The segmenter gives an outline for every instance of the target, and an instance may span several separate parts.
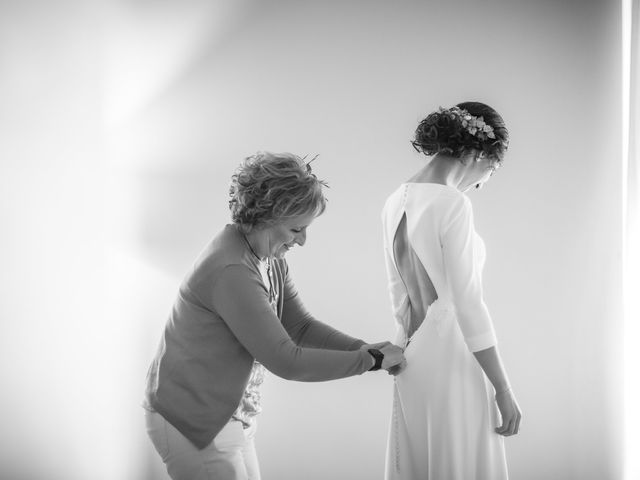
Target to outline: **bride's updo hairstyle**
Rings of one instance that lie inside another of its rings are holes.
[[[441,107],[421,121],[416,130],[414,139],[411,143],[416,150],[428,156],[443,153],[458,158],[471,151],[479,151],[481,157],[487,157],[501,162],[508,147],[508,131],[502,118],[494,109],[487,105],[479,102],[464,102],[447,109]]]

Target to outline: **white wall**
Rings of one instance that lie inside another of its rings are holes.
[[[619,5],[605,1],[532,2],[500,0],[481,2],[220,2],[167,0],[162,2],[111,2],[83,10],[68,2],[54,23],[20,3],[0,5],[2,24],[21,25],[31,36],[46,40],[65,30],[72,37],[52,52],[78,69],[62,72],[39,47],[18,44],[18,51],[35,58],[34,72],[59,72],[45,84],[59,88],[34,99],[39,108],[53,102],[69,125],[51,124],[69,136],[36,148],[50,125],[35,122],[16,125],[7,114],[0,125],[14,148],[3,153],[3,222],[16,237],[1,254],[9,274],[1,285],[11,293],[2,310],[1,371],[11,396],[1,414],[16,435],[0,453],[0,464],[16,478],[43,478],[166,479],[166,474],[145,436],[139,405],[146,371],[179,282],[201,247],[228,219],[226,204],[228,179],[241,158],[260,149],[321,156],[313,163],[316,174],[330,182],[328,211],[312,226],[306,247],[292,251],[289,261],[307,306],[319,318],[351,334],[375,341],[393,337],[380,244],[379,212],[386,196],[424,162],[408,143],[417,122],[432,109],[470,99],[487,102],[502,113],[512,133],[508,161],[484,190],[472,193],[478,229],[489,247],[484,285],[506,365],[524,411],[522,434],[506,441],[512,479],[621,479],[620,297]],[[392,379],[383,373],[321,384],[293,383],[270,376],[264,386],[258,445],[264,479],[382,478]],[[14,90],[29,98],[25,72],[15,86],[0,76],[1,95],[15,99]],[[89,116],[73,115],[54,102],[60,97],[88,107]],[[25,63],[19,56],[4,61],[11,70]],[[102,110],[88,102],[104,91]],[[105,126],[85,121],[104,112]],[[63,46],[84,45],[75,57]],[[15,131],[25,136],[26,148],[15,139]],[[81,84],[95,88],[82,97]],[[104,41],[104,50],[87,40]],[[34,466],[31,455],[46,459]],[[77,81],[76,70],[90,77]],[[78,162],[67,160],[69,148]]]

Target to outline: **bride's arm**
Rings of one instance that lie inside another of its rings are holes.
[[[449,223],[443,234],[442,240],[443,248],[443,258],[448,275],[448,279],[459,323],[467,345],[496,390],[496,401],[502,417],[502,425],[496,428],[496,432],[503,435],[512,435],[518,432],[521,416],[521,412],[511,388],[497,348],[497,342],[488,310],[483,299],[481,272],[478,266],[472,206],[466,197],[461,197],[452,210]]]
[[[495,398],[502,417],[502,425],[494,430],[498,433],[507,436],[517,434],[522,416],[519,406],[512,391],[504,368],[497,347],[494,346],[484,350],[473,352],[475,357],[496,391]]]
[[[478,244],[474,228],[472,207],[468,199],[462,195],[452,202],[450,213],[443,222],[443,228],[441,234],[441,242],[444,267],[458,322],[469,351],[474,352],[487,349],[498,344],[489,312],[483,298],[483,291],[479,258]]]

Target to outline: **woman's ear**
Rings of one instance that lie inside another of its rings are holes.
[[[478,151],[473,149],[468,149],[470,150],[465,150],[460,157],[459,160],[463,165],[467,166],[473,162],[478,161]]]
[[[479,161],[485,157],[485,155],[484,151],[480,150],[474,150],[474,159],[476,162]]]

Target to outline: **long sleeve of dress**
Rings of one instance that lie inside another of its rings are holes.
[[[474,352],[486,349],[497,344],[491,318],[483,299],[482,283],[479,258],[479,239],[475,238],[476,234],[474,227],[472,206],[467,197],[460,196],[451,210],[442,232],[441,241],[444,265],[454,305],[456,309],[459,324],[469,350]]]
[[[365,342],[350,336],[334,328],[315,319],[305,307],[296,288],[287,267],[286,268],[282,317],[282,324],[294,342],[299,346],[335,350],[358,350]]]
[[[217,311],[239,341],[257,361],[264,365],[268,370],[285,379],[303,381],[323,381],[337,379],[364,373],[370,366],[371,361],[368,353],[360,350],[350,351],[323,350],[311,348],[303,348],[294,342],[269,303],[268,295],[260,281],[245,265],[228,265],[215,282],[212,293],[212,301]],[[296,304],[296,295],[289,299],[288,324],[296,336],[304,337],[310,334],[308,326],[312,319],[308,317],[294,321],[295,312],[299,310],[301,304]]]

